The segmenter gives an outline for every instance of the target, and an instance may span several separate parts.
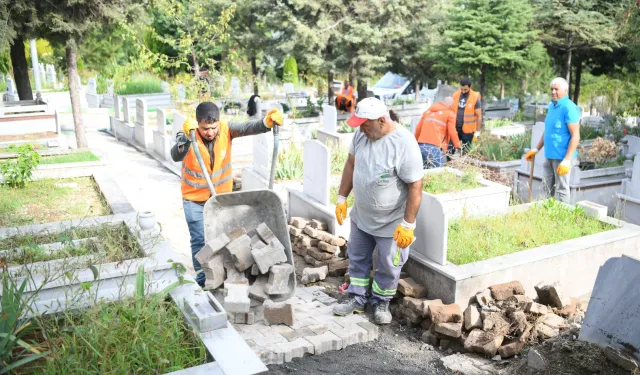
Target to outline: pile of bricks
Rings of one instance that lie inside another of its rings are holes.
[[[305,284],[322,280],[328,275],[333,276],[344,276],[348,269],[349,261],[347,258],[347,248],[345,239],[327,232],[327,224],[317,220],[309,220],[299,217],[292,217],[289,223],[289,232],[294,252],[304,258],[305,262],[314,268],[306,268],[303,272],[301,282]]]
[[[452,352],[471,352],[501,359],[509,358],[519,354],[528,342],[539,342],[559,335],[561,331],[573,327],[579,327],[587,307],[577,300],[563,297],[558,291],[558,285],[550,285],[535,287],[538,295],[537,302],[526,296],[522,284],[517,281],[492,286],[476,295],[473,302],[463,312],[457,304],[443,304],[441,300],[426,300],[426,289],[416,283],[410,278],[400,280],[398,289],[403,295],[394,311],[395,317],[411,326],[421,325],[425,330],[421,339],[428,344]]]
[[[293,320],[293,310],[290,304],[274,302],[270,299],[288,295],[293,292],[290,281],[295,268],[288,261],[283,245],[264,222],[248,232],[245,228],[239,228],[230,233],[222,234],[205,245],[195,256],[202,266],[206,276],[205,289],[211,290],[223,303],[232,323],[251,324],[270,317],[269,323],[281,323],[283,319],[291,324]]]

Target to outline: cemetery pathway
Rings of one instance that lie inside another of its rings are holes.
[[[180,186],[180,178],[165,168],[154,159],[105,133],[88,129],[87,134],[89,145],[106,163],[107,170],[123,192],[136,211],[150,211],[155,213],[157,221],[161,224],[164,238],[170,241],[177,255],[176,261],[182,262],[188,270],[193,271],[192,266],[189,241],[190,237],[184,216]]]

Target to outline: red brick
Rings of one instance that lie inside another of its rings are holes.
[[[265,321],[268,325],[277,324],[285,324],[289,326],[294,325],[294,313],[293,304],[286,302],[281,302],[277,303],[270,300],[266,300],[263,305],[264,309],[264,317]]]
[[[429,315],[432,322],[437,324],[442,323],[458,323],[463,321],[462,313],[460,307],[456,304],[442,305],[434,304],[429,306]]]
[[[329,268],[329,275],[332,276],[341,276],[345,275],[348,270],[349,265],[349,261],[348,259],[344,259],[344,260],[333,261],[327,262],[327,264]]]
[[[519,281],[512,281],[507,283],[494,285],[489,288],[491,292],[494,299],[500,301],[505,300],[510,297],[514,295],[524,295],[525,293],[524,288]]]
[[[403,295],[415,298],[421,298],[427,296],[427,289],[416,282],[411,277],[406,279],[401,279],[398,284],[398,289]]]

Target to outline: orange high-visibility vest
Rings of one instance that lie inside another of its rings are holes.
[[[219,132],[215,140],[213,148],[214,156],[214,162],[212,167],[210,161],[210,154],[201,137],[198,131],[196,131],[197,139],[197,145],[192,144],[190,149],[182,163],[182,178],[181,189],[183,198],[190,201],[199,202],[204,202],[210,198],[211,194],[194,151],[193,147],[198,147],[206,167],[217,194],[231,192],[233,187],[233,179],[231,163],[231,149],[232,143],[228,124],[221,120]]]
[[[349,97],[353,97],[354,92],[353,90],[353,86],[349,86],[348,90],[347,88],[343,87],[342,91],[342,95]]]
[[[480,94],[472,90],[470,90],[468,98],[466,105],[464,109],[464,120],[462,129],[463,133],[474,133],[479,127],[478,121],[478,117],[475,112],[476,102],[481,98]],[[455,109],[460,110],[459,106],[459,102],[461,94],[461,90],[457,90],[452,96],[455,103]]]
[[[418,143],[430,144],[439,147],[446,152],[450,139],[456,148],[461,148],[460,142],[455,127],[456,116],[452,109],[451,109],[443,103],[437,102],[425,111],[419,122],[415,132],[415,136]]]

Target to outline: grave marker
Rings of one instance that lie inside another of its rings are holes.
[[[88,81],[87,92],[88,94],[97,95],[97,83],[95,78],[89,78]]]
[[[114,113],[114,117],[119,120],[121,118],[120,105],[120,99],[117,95],[113,97]]]
[[[169,82],[163,81],[162,80],[161,85],[163,93],[170,93],[170,87],[168,83]]]
[[[315,140],[306,140],[303,145],[303,163],[304,167],[303,192],[313,199],[324,205],[329,205],[330,189],[330,151],[327,146]]]
[[[325,131],[328,132],[335,133],[337,130],[337,112],[336,107],[324,104],[322,107],[323,109],[323,126]]]
[[[145,101],[141,99],[136,99],[136,113],[135,124],[138,125],[146,127],[147,123],[147,119],[146,115],[147,111],[147,106]]]
[[[411,245],[411,249],[430,260],[442,265],[447,265],[447,259],[448,219],[441,202],[433,195],[425,193],[422,196],[422,201],[416,222],[416,237],[415,242]]]
[[[286,94],[294,93],[295,92],[295,88],[293,84],[294,83],[284,83],[283,88]]]
[[[178,84],[177,87],[178,96],[178,100],[185,100],[186,98],[186,93],[184,84]]]
[[[252,165],[255,172],[261,177],[268,180],[270,176],[270,164],[271,158],[269,137],[272,133],[263,133],[253,137],[253,161]]]
[[[129,111],[129,105],[128,101],[126,97],[122,97],[121,99],[122,99],[123,122],[128,123],[130,122]]]
[[[166,117],[165,113],[163,109],[158,108],[156,111],[157,123],[157,131],[161,133],[164,136],[166,136]]]

